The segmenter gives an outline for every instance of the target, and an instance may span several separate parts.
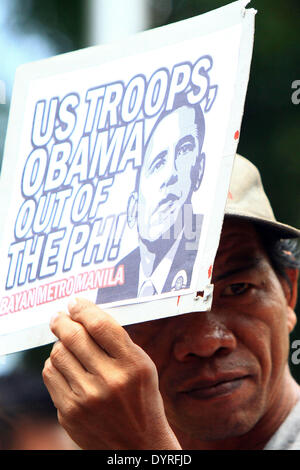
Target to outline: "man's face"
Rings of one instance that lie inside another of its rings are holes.
[[[288,335],[295,323],[295,315],[288,303],[289,291],[284,281],[280,281],[274,271],[253,225],[243,221],[225,220],[219,248],[214,267],[214,295],[212,311],[195,313],[132,325],[127,329],[132,339],[148,353],[157,366],[161,390],[168,419],[173,429],[200,440],[218,440],[241,435],[250,431],[265,413],[275,407],[283,387],[283,379],[286,369],[289,347]]]
[[[193,108],[186,106],[182,106],[166,116],[159,123],[149,141],[145,154],[143,166],[141,170],[138,198],[138,230],[141,238],[148,241],[155,241],[168,231],[182,213],[183,205],[190,202],[191,195],[193,191],[192,174],[195,169],[196,161],[200,151],[195,120],[195,112]]]

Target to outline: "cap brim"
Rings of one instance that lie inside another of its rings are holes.
[[[237,213],[233,211],[229,211],[225,210],[225,216],[233,217],[245,220],[252,222],[269,229],[273,232],[279,235],[280,238],[300,238],[300,230],[285,224],[275,221],[267,220],[262,218],[246,215],[248,214]]]

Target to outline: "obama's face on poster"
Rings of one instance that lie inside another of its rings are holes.
[[[137,214],[139,236],[143,241],[154,242],[161,238],[178,220],[182,221],[183,212],[185,204],[191,204],[192,193],[199,188],[204,170],[205,156],[201,151],[204,134],[204,119],[201,125],[197,121],[197,114],[193,106],[184,105],[165,115],[160,120],[149,138],[140,175],[138,194],[138,209]]]

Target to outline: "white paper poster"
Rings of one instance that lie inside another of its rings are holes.
[[[17,71],[1,177],[2,218],[4,225],[1,242],[0,354],[4,354],[51,342],[54,338],[48,326],[52,314],[65,308],[70,297],[86,297],[101,305],[123,325],[173,315],[210,309],[212,295],[211,275],[220,234],[233,161],[237,147],[252,53],[255,10],[245,8],[247,1],[239,1],[208,14],[137,35],[118,44],[90,48],[23,66]]]

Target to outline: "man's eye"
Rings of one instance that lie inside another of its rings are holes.
[[[242,282],[244,283],[238,283],[232,284],[228,286],[223,290],[222,295],[229,296],[233,296],[240,295],[244,293],[250,289],[251,285],[248,283]]]
[[[160,169],[160,167],[164,165],[166,162],[167,156],[167,152],[161,152],[160,154],[156,156],[156,157],[151,164],[148,171],[149,173],[150,175]]]
[[[150,172],[151,174],[160,169],[160,167],[164,165],[165,161],[164,159],[158,159],[151,165],[150,170]]]
[[[187,142],[187,143],[182,144],[179,148],[177,152],[177,156],[181,156],[184,155],[189,152],[193,151],[194,147],[194,146],[191,142]]]

